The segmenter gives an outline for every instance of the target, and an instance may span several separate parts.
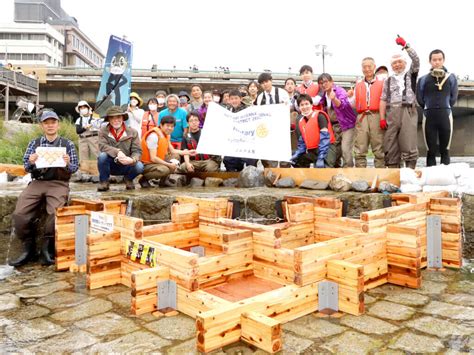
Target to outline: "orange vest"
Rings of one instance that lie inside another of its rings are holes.
[[[159,137],[158,142],[157,152],[156,156],[163,160],[164,160],[168,152],[169,147],[170,137],[164,134],[159,127],[154,127],[143,135],[141,142],[142,151],[142,155],[141,160],[144,164],[148,164],[152,163],[150,155],[149,149],[146,142],[147,137],[152,133],[156,133]]]
[[[320,113],[324,115],[327,121],[328,125],[328,129],[330,136],[330,142],[332,145],[335,141],[335,138],[330,119],[327,113],[323,111],[317,110],[312,113],[311,117],[307,120],[302,117],[299,121],[299,128],[304,141],[308,150],[311,149],[315,149],[319,147],[320,135],[320,130],[318,122],[318,116]]]
[[[319,86],[318,84],[313,82],[313,84],[308,88],[303,84],[305,83],[300,84],[296,89],[300,94],[306,94],[312,97],[313,98],[317,96],[319,92]],[[322,110],[323,108],[321,104],[315,105],[313,103],[313,109],[314,111],[318,110]]]
[[[369,110],[379,112],[380,101],[382,94],[383,84],[383,80],[375,80],[370,86],[370,96],[368,105],[367,103],[367,88],[364,79],[356,84],[356,109],[358,113],[362,113]]]
[[[150,111],[146,111],[143,117],[141,126],[142,136],[147,132],[153,128],[158,126],[158,122],[159,114],[160,113],[156,112],[156,117],[150,114]]]

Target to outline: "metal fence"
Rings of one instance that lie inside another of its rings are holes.
[[[23,90],[37,94],[38,90],[38,80],[17,72],[2,67],[0,70],[0,83],[5,85],[8,83],[11,88],[15,88]]]

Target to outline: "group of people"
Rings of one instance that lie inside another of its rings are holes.
[[[116,106],[109,107],[104,118],[94,118],[91,105],[81,100],[76,107],[79,117],[76,122],[76,130],[80,137],[79,150],[81,159],[97,158],[100,178],[99,191],[108,191],[110,175],[123,175],[127,190],[136,188],[133,181],[138,175],[141,188],[151,187],[150,181],[166,186],[172,172],[189,173],[196,171],[218,171],[222,161],[228,171],[240,171],[247,165],[257,165],[257,160],[238,157],[222,157],[198,154],[196,150],[206,118],[209,102],[219,103],[232,112],[238,112],[251,105],[285,104],[291,117],[289,130],[294,138],[294,151],[290,162],[262,161],[263,166],[308,167],[366,167],[369,146],[375,156],[375,167],[400,168],[403,162],[407,168],[415,168],[418,157],[417,138],[418,117],[416,102],[423,108],[423,132],[427,148],[427,166],[435,165],[438,146],[442,164],[450,164],[449,150],[453,126],[452,108],[457,98],[457,78],[444,67],[444,52],[436,48],[429,54],[430,72],[417,80],[420,64],[418,53],[400,36],[395,41],[410,56],[411,66],[400,52],[390,58],[392,73],[389,77],[387,67],[376,68],[374,59],[366,56],[361,63],[364,79],[356,83],[355,88],[347,91],[334,83],[330,74],[322,73],[314,83],[312,69],[308,64],[300,68],[301,85],[291,78],[286,80],[284,88],[274,87],[270,73],[265,72],[245,87],[222,91],[203,91],[200,85],[192,85],[190,97],[184,90],[177,95],[159,91],[147,101],[147,111],[141,108],[144,102],[136,92],[131,93],[127,109]],[[58,135],[59,119],[55,112],[45,111],[39,119],[44,135],[30,142],[24,157],[25,170],[31,173],[33,180],[19,197],[13,217],[16,233],[23,242],[24,252],[9,264],[19,266],[35,258],[34,220],[41,202],[46,199],[47,218],[41,252],[43,263],[50,264],[54,256],[54,211],[66,203],[69,190],[68,181],[79,165],[77,153],[72,142]],[[65,147],[64,167],[37,169],[35,163],[38,158],[35,148],[40,147]]]

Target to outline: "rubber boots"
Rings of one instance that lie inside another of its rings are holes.
[[[34,239],[28,239],[23,241],[22,240],[23,248],[23,252],[19,255],[17,259],[9,261],[9,265],[11,266],[18,267],[24,265],[29,262],[32,261],[37,261],[36,246]]]
[[[55,263],[54,258],[55,260],[54,253],[55,253],[54,248],[54,237],[46,237],[46,236],[42,238],[41,253],[41,263],[46,266],[51,265]]]
[[[415,160],[411,160],[413,161],[406,161],[405,164],[407,168],[410,168],[414,170],[416,167],[416,163],[417,161]]]

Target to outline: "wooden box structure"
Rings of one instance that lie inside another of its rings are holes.
[[[285,222],[271,225],[263,225],[230,219],[232,205],[224,198],[205,199],[180,196],[172,207],[171,222],[162,224],[145,226],[141,219],[104,211],[103,215],[113,215],[113,231],[88,234],[87,267],[87,285],[92,289],[115,284],[123,284],[131,288],[132,299],[131,312],[136,315],[156,311],[160,308],[157,283],[170,280],[176,284],[176,309],[196,319],[198,351],[208,352],[241,339],[269,352],[281,350],[281,324],[319,310],[318,287],[323,280],[338,283],[337,310],[355,315],[364,313],[364,291],[388,282],[399,285],[416,288],[421,286],[421,268],[426,267],[426,219],[429,214],[440,215],[442,220],[442,238],[443,266],[461,267],[461,237],[460,200],[440,194],[413,195],[411,200],[396,206],[362,213],[359,219],[342,217],[342,202],[334,198],[287,196],[282,204]],[[77,205],[58,210],[58,218],[67,211],[76,211]],[[205,255],[201,256],[191,251],[195,246],[204,249]],[[61,231],[70,230],[64,227],[57,232],[58,241],[62,239]]]

